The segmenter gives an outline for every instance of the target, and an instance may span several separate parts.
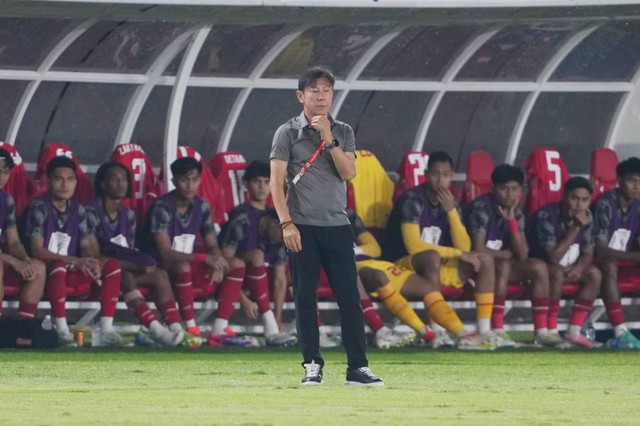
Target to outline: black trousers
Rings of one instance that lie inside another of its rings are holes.
[[[320,353],[317,317],[317,289],[321,267],[324,268],[339,306],[343,344],[348,357],[348,368],[353,369],[367,366],[366,349],[363,315],[356,283],[357,277],[353,247],[354,235],[350,225],[326,227],[303,225],[296,225],[301,235],[302,250],[297,253],[290,253],[292,278],[296,311],[297,327],[301,349],[303,354],[303,364],[313,362],[324,366],[324,361]]]

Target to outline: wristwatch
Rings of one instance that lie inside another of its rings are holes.
[[[331,145],[327,145],[326,149],[332,149],[339,146],[339,142],[338,140],[334,138]]]

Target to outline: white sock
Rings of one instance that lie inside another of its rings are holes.
[[[435,322],[430,322],[430,328],[435,332],[442,331],[446,331],[446,329],[439,324]]]
[[[270,310],[260,315],[264,328],[264,335],[268,337],[269,336],[274,335],[279,333],[279,328],[275,318],[275,316],[272,310]]]
[[[156,336],[160,335],[165,329],[160,323],[160,322],[156,320],[151,323],[149,327],[150,330],[153,335]]]
[[[183,328],[181,324],[177,322],[176,323],[170,324],[168,328],[169,328],[170,331],[174,332],[183,331]]]
[[[626,324],[620,324],[614,327],[614,331],[616,338],[620,337],[623,334],[628,331]]]
[[[63,318],[54,318],[54,323],[56,331],[60,332],[63,331],[69,331],[68,325],[67,322],[66,317],[61,317]]]
[[[559,334],[557,328],[553,328],[555,329],[551,329],[547,330],[550,332],[548,333]]]
[[[212,333],[215,334],[221,334],[225,333],[225,329],[228,325],[228,320],[219,318],[215,318],[212,329]]]
[[[485,319],[478,319],[478,332],[481,334],[487,333],[487,332],[491,331],[491,321],[490,317]]]
[[[100,326],[103,333],[108,332],[113,332],[113,317],[107,317],[104,316],[100,317]]]
[[[574,336],[580,333],[581,327],[576,325],[570,325],[569,330],[568,328],[567,334],[570,336]]]
[[[534,333],[536,334],[534,335],[539,335],[548,333],[550,331],[546,328],[538,328],[540,329],[536,329]]]
[[[186,320],[185,323],[187,328],[192,327],[196,327],[196,324],[195,319],[190,319],[192,320]]]

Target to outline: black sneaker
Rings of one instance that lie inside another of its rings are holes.
[[[302,386],[311,385],[322,385],[322,366],[313,361],[310,363],[302,364],[305,369],[305,374],[302,380]]]
[[[347,370],[346,375],[346,379],[345,384],[348,385],[375,386],[384,386],[383,380],[378,377],[367,367],[362,367],[352,370]]]

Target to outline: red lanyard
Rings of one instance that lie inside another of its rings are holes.
[[[307,161],[303,167],[293,179],[292,183],[294,186],[313,164],[316,160],[318,156],[323,149],[326,145],[326,141],[322,140],[319,146]]]

